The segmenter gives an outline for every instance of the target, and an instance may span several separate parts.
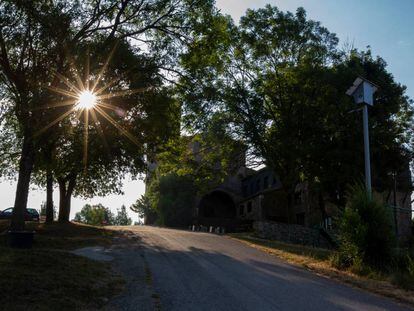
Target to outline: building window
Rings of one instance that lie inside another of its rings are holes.
[[[264,186],[263,184],[264,189],[267,189],[269,186],[269,178],[270,177],[266,176],[264,178]]]
[[[250,194],[248,195],[253,195],[254,193],[254,184],[253,181],[250,185]]]
[[[244,215],[244,205],[240,205],[239,208],[239,215],[242,215],[240,216]]]
[[[252,211],[252,203],[250,200],[247,205],[247,214],[250,214]]]
[[[248,190],[246,185],[245,184],[242,188],[242,192],[243,196],[247,196],[248,195],[247,192]]]
[[[276,177],[273,177],[273,181],[272,185],[276,185],[277,182]]]
[[[296,214],[296,223],[299,225],[305,225],[305,213],[300,213]]]

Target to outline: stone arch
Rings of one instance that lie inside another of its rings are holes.
[[[232,196],[228,193],[220,190],[216,190],[209,193],[202,197],[199,204],[199,217],[204,218],[229,219],[235,219],[237,215],[236,205]]]

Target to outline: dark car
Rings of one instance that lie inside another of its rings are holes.
[[[31,208],[27,208],[29,209],[26,209],[25,217],[25,221],[39,221],[40,217],[40,216],[37,210]],[[13,208],[9,208],[5,210],[0,212],[0,219],[11,219],[13,211]]]

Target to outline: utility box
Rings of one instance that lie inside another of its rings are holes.
[[[373,106],[373,94],[377,91],[378,87],[373,83],[363,78],[359,77],[354,81],[353,86],[352,86],[347,90],[346,94],[353,97],[356,104],[366,104],[368,105]]]

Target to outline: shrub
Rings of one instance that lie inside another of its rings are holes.
[[[197,189],[190,175],[179,175],[175,173],[168,173],[168,174],[160,176],[153,180],[149,188],[149,200],[152,206],[157,211],[157,224],[174,227],[187,227],[192,222],[192,211],[195,201],[195,197]]]
[[[92,225],[109,225],[113,224],[113,219],[114,217],[112,213],[109,209],[105,207],[101,204],[93,205],[87,204],[83,206],[80,212],[76,213],[74,221]]]
[[[390,265],[392,259],[395,240],[391,214],[387,207],[382,203],[370,198],[363,186],[359,184],[351,188],[348,193],[346,206],[340,221],[339,232],[340,245],[339,249],[338,266],[349,267],[355,264],[360,260],[359,264],[365,264],[372,267],[382,269]]]
[[[394,271],[392,278],[392,282],[407,290],[414,290],[414,257],[412,257],[406,253],[404,254],[400,254],[395,258],[394,263]]]
[[[340,244],[340,247],[338,251],[334,253],[332,257],[331,258],[331,262],[333,266],[339,269],[349,268],[355,264],[361,256],[360,256],[358,248],[354,244],[348,243],[344,241],[344,242]]]

